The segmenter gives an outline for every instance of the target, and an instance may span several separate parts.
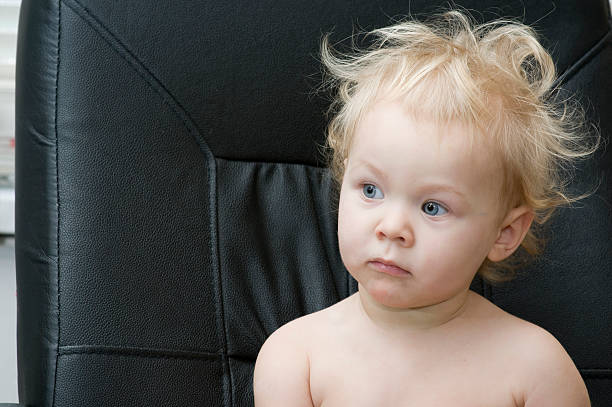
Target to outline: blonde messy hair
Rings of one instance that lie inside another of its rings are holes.
[[[555,67],[551,57],[539,43],[535,31],[524,24],[509,20],[497,20],[477,26],[463,12],[452,10],[436,16],[426,22],[407,20],[367,33],[365,38],[373,38],[372,44],[364,49],[354,45],[349,55],[338,53],[331,46],[327,35],[322,39],[321,58],[327,74],[325,84],[337,92],[330,109],[331,120],[327,130],[327,145],[330,152],[330,166],[339,187],[344,173],[344,160],[348,157],[355,130],[369,108],[381,98],[399,98],[416,118],[423,115],[442,126],[452,121],[458,121],[472,129],[470,143],[476,137],[493,147],[504,168],[501,202],[505,211],[525,203],[534,210],[536,226],[544,224],[557,207],[584,198],[587,194],[571,197],[567,190],[574,162],[589,155],[597,149],[600,140],[597,132],[586,132],[583,110],[572,100],[560,100],[556,80]],[[511,280],[517,267],[525,258],[512,257],[494,265],[487,258],[477,271],[486,282],[495,283]],[[532,226],[521,245],[526,253],[533,256],[541,251],[543,242]]]

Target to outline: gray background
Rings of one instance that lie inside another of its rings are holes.
[[[17,366],[16,343],[16,286],[15,271],[14,238],[0,238],[0,403],[18,403],[17,386]]]

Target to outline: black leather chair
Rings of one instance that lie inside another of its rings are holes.
[[[23,0],[19,25],[16,100],[16,256],[18,300],[18,372],[20,406],[252,406],[252,374],[256,356],[264,340],[285,322],[328,306],[353,293],[357,287],[343,267],[338,253],[332,184],[318,149],[323,141],[328,95],[314,92],[322,77],[317,55],[321,35],[333,30],[332,42],[348,38],[355,27],[370,29],[390,24],[390,17],[427,14],[448,3],[442,0],[328,1],[207,1]],[[598,192],[575,207],[561,210],[549,226],[550,242],[543,256],[516,280],[499,288],[475,280],[472,288],[511,313],[544,327],[556,336],[574,360],[586,382],[594,407],[612,406],[612,227],[611,154],[604,148],[581,166],[572,188],[583,191],[601,180]],[[556,62],[564,89],[578,93],[607,141],[612,130],[612,48],[608,0],[514,0],[456,1],[481,21],[511,15],[537,27]]]

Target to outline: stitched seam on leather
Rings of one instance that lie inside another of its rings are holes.
[[[326,167],[322,167],[310,164],[302,163],[286,162],[278,161],[265,161],[241,159],[228,158],[217,156],[214,157],[218,160],[221,160],[226,162],[235,163],[260,164],[276,165],[297,166],[309,168],[319,171],[325,171],[329,169]]]
[[[321,191],[324,182],[325,172],[316,167],[312,167],[306,166],[304,171],[309,181],[321,186]],[[338,287],[334,284],[334,288],[339,298],[345,298],[349,296],[349,284],[348,273],[345,273],[346,287]],[[328,270],[332,271],[331,261],[330,261],[332,253],[328,249],[329,245],[323,245],[323,251],[326,265]],[[319,222],[313,222],[316,228],[316,232],[321,242],[325,241],[325,235],[323,232]],[[318,220],[323,219],[330,214],[321,215],[316,204],[311,206],[312,211],[316,216]],[[346,288],[346,293],[341,293],[337,291],[342,288]],[[335,210],[331,206],[326,209],[331,213]],[[333,182],[333,179],[328,181]]]
[[[612,31],[609,29],[599,41],[592,47],[588,50],[581,56],[556,79],[552,86],[552,89],[555,89],[563,83],[567,82],[575,75],[603,49],[612,35]]]
[[[223,300],[223,287],[219,254],[218,223],[218,208],[217,204],[218,198],[218,193],[216,183],[216,178],[209,177],[210,183],[209,187],[211,192],[210,212],[216,215],[210,218],[211,242],[211,250],[214,251],[214,273],[217,279],[217,287],[216,294],[217,309],[219,314],[217,320],[218,327],[217,329],[223,333],[222,344],[224,378],[223,382],[224,392],[227,397],[224,397],[224,402],[229,400],[229,406],[233,405],[232,398],[232,385],[233,379],[228,357],[227,352],[229,340],[228,336],[227,321],[226,322]],[[209,166],[215,166],[214,173],[216,177],[216,161],[214,158],[209,161]]]
[[[168,359],[181,360],[200,361],[204,361],[213,357],[195,357],[172,355],[152,355],[135,353],[113,352],[98,351],[92,350],[78,352],[60,353],[58,357],[62,357],[78,355],[97,355],[101,356],[124,357],[138,358],[151,359]],[[223,359],[223,353],[215,356]]]
[[[119,56],[131,66],[134,70],[161,98],[174,112],[188,131],[196,140],[202,152],[208,161],[207,172],[207,178],[209,182],[209,193],[210,213],[216,213],[216,177],[214,157],[210,149],[187,112],[166,88],[136,55],[94,15],[76,0],[61,0],[98,34]],[[216,220],[211,216],[209,225],[211,236],[210,246],[212,259],[211,264],[217,277],[217,287],[222,290],[216,238]],[[227,330],[225,326],[225,320],[222,301],[222,292],[218,291],[216,298],[217,312],[216,319],[217,327],[223,347],[222,354],[227,354]],[[224,391],[228,396],[225,400],[231,401],[231,382],[229,376],[229,363],[225,355],[224,370]]]
[[[86,23],[96,32],[100,35],[105,42],[125,61],[133,68],[136,72],[161,98],[174,112],[185,127],[197,140],[206,150],[210,151],[209,147],[200,134],[192,119],[179,102],[145,64],[113,33],[93,14],[76,0],[60,0],[69,7]]]
[[[61,2],[58,2],[58,22],[57,45],[57,58],[56,67],[55,90],[54,122],[55,138],[56,193],[56,204],[57,212],[56,239],[57,261],[56,269],[57,277],[57,334],[56,355],[53,392],[52,401],[52,406],[55,406],[56,401],[58,368],[60,353],[59,355],[61,322],[60,301],[60,214],[60,202],[59,179],[59,158],[58,147],[59,143],[58,138],[57,120],[58,114],[58,88],[59,78],[60,56],[61,21]]]
[[[59,354],[62,356],[71,355],[92,354],[116,356],[139,357],[157,359],[161,358],[168,359],[181,359],[198,360],[216,358],[222,357],[224,352],[220,351],[216,353],[195,351],[191,352],[187,351],[177,351],[165,349],[154,349],[130,347],[126,348],[106,346],[64,346],[60,348]]]

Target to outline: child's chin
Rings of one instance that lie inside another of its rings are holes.
[[[361,287],[367,291],[367,293],[372,300],[381,305],[387,307],[401,309],[411,308],[412,305],[410,297],[404,288],[403,290],[395,284],[395,286],[386,282],[376,281]]]

